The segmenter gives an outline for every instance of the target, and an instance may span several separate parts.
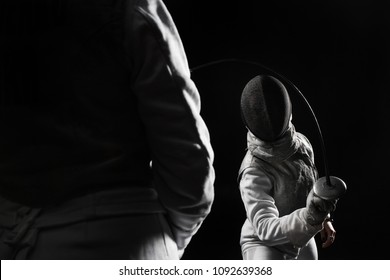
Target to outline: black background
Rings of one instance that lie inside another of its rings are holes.
[[[272,1],[250,0],[231,1],[165,0],[181,36],[191,69],[214,60],[230,58],[241,59],[263,64],[291,80],[307,98],[316,114],[324,135],[330,174],[341,178],[347,183],[348,191],[340,200],[334,216],[337,235],[335,243],[328,249],[319,249],[319,259],[387,259],[383,253],[389,250],[388,235],[389,191],[387,159],[389,155],[388,141],[390,26],[385,2],[353,0],[337,1]],[[216,196],[212,211],[188,247],[183,259],[242,259],[239,244],[240,231],[245,215],[236,180],[237,174],[246,146],[246,132],[240,119],[239,102],[241,92],[247,81],[258,74],[265,73],[260,67],[234,62],[226,62],[193,71],[192,77],[198,88],[202,99],[202,114],[210,130],[212,144],[214,148],[216,176],[215,188]],[[293,102],[293,121],[298,131],[307,135],[314,147],[320,176],[325,176],[320,145],[313,121],[308,111],[296,94],[290,94]]]

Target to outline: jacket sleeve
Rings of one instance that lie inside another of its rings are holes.
[[[138,101],[138,109],[146,131],[152,159],[153,180],[161,201],[168,213],[171,226],[179,250],[183,251],[199,228],[201,224],[210,211],[214,197],[214,170],[212,165],[214,156],[210,141],[209,132],[200,114],[200,96],[195,85],[191,79],[186,57],[179,35],[167,9],[160,0],[140,0],[135,9],[133,19],[133,28],[131,40],[133,54],[131,55],[133,87]]]
[[[252,164],[242,170],[239,179],[241,196],[245,206],[247,217],[261,242],[269,246],[275,246],[290,243],[299,248],[305,246],[309,241],[323,226],[314,227],[308,224],[305,219],[305,214],[306,208],[300,208],[290,214],[280,217],[272,195],[273,187],[270,177],[263,171]]]

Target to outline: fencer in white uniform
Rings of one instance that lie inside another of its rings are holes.
[[[329,218],[329,213],[335,210],[337,200],[323,200],[313,193],[313,186],[318,178],[318,174],[314,161],[313,149],[307,137],[296,131],[292,121],[292,104],[286,88],[279,80],[272,76],[259,75],[250,80],[244,88],[241,98],[241,109],[243,121],[248,130],[247,135],[247,151],[240,168],[238,179],[241,196],[247,214],[247,218],[242,227],[240,242],[243,259],[318,259],[318,252],[314,236],[320,232],[323,239],[322,247],[329,247],[334,241],[336,232]]]

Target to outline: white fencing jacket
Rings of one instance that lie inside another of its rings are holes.
[[[241,166],[238,179],[242,200],[246,210],[247,218],[242,228],[240,243],[243,251],[252,246],[259,244],[266,246],[272,246],[293,258],[299,254],[300,249],[308,243],[322,228],[321,224],[314,227],[308,224],[305,219],[306,203],[306,198],[318,176],[314,161],[312,146],[304,135],[295,131],[294,125],[290,122],[289,129],[281,139],[271,143],[262,141],[248,131],[247,138],[248,149]]]

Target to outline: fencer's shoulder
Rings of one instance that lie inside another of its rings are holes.
[[[253,160],[254,157],[252,153],[248,150],[247,150],[244,157],[242,161],[242,164],[240,164],[245,166],[250,165]]]
[[[312,145],[310,141],[304,134],[297,132],[296,131],[296,136],[300,143],[302,147],[303,146],[307,148],[312,149]]]
[[[245,170],[252,167],[257,167],[258,169],[261,164],[261,159],[257,158],[253,153],[248,150],[247,151],[241,163],[241,165],[238,174],[238,179],[239,181],[242,175]]]
[[[301,153],[306,154],[307,154],[309,158],[313,161],[314,161],[314,154],[312,145],[310,141],[305,135],[301,133],[297,133],[297,135],[296,136],[299,142],[299,149]]]

